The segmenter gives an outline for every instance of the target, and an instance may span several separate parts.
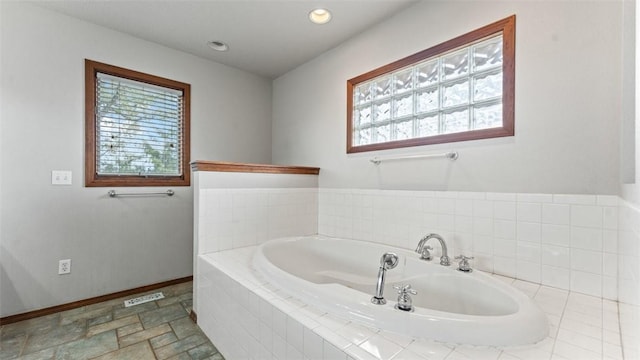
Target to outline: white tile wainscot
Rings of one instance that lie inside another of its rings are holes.
[[[618,196],[494,193],[335,189],[319,189],[318,233],[323,235],[377,242],[413,250],[421,237],[429,233],[438,233],[444,237],[450,250],[449,254],[474,256],[473,266],[488,272],[613,300],[618,300],[618,252],[617,248],[619,201]],[[436,256],[440,249],[436,246]]]
[[[194,161],[192,165],[194,182],[194,299],[193,308],[195,313],[199,314],[198,298],[197,294],[199,287],[198,255],[259,244],[271,239],[286,236],[312,234],[317,234],[317,192],[319,168],[204,161]]]
[[[199,256],[199,304],[198,323],[226,357],[232,359],[324,359],[328,360],[373,359],[414,359],[418,360],[459,359],[623,359],[617,302],[578,293],[496,275],[500,279],[510,283],[535,300],[550,320],[550,336],[538,344],[515,347],[482,347],[448,344],[408,337],[365,326],[333,316],[284,293],[268,283],[250,266],[256,245]]]
[[[344,189],[317,189],[317,178],[302,180],[295,177],[243,176],[221,173],[214,179],[196,174],[195,275],[194,304],[200,324],[220,347],[229,358],[282,359],[303,357],[310,359],[321,358],[330,359],[357,358],[429,359],[492,358],[509,359],[619,359],[634,359],[639,358],[640,320],[640,214],[637,204],[628,203],[616,196],[376,190]],[[248,266],[251,248],[273,237],[313,234],[370,241],[413,249],[421,237],[432,232],[443,234],[450,248],[450,254],[475,256],[474,267],[500,276],[533,297],[550,318],[552,336],[540,345],[515,349],[459,347],[405,338],[338,319],[288,297],[260,280]],[[269,199],[281,205],[287,203],[292,207],[287,210],[269,208]],[[305,218],[286,226],[286,214]],[[208,295],[198,294],[204,288]]]

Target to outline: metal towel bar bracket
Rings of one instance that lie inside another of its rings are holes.
[[[457,160],[458,158],[458,151],[452,151],[447,153],[435,154],[424,154],[404,155],[384,157],[375,157],[369,160],[374,164],[377,165],[384,161],[397,160],[401,160],[419,158],[447,158],[452,161]]]
[[[109,197],[139,197],[164,195],[165,196],[172,196],[176,193],[173,190],[169,189],[165,192],[159,192],[137,193],[118,193],[114,190],[110,190],[108,193]]]

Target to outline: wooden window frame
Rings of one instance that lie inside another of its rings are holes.
[[[348,80],[347,85],[347,153],[354,153],[390,149],[434,144],[512,136],[515,134],[514,106],[515,102],[515,14],[507,18],[498,21],[394,62]],[[424,137],[362,145],[353,145],[354,130],[353,117],[353,95],[355,87],[364,82],[454,50],[471,44],[502,32],[503,40],[503,95],[502,100],[503,122],[502,127],[483,129]]]
[[[85,59],[85,187],[132,187],[145,186],[149,187],[158,186],[190,186],[190,85],[185,83],[94,61]],[[97,73],[100,73],[182,91],[183,95],[182,144],[181,175],[177,176],[114,175],[101,175],[97,174],[96,129],[96,105]]]

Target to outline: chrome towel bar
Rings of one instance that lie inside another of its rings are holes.
[[[118,193],[114,190],[110,190],[108,193],[109,197],[136,197],[157,196],[172,196],[176,193],[173,190],[169,189],[165,192],[158,192],[136,193]]]
[[[447,158],[453,161],[458,159],[458,151],[452,151],[447,153],[435,154],[422,154],[404,155],[381,157],[375,157],[369,160],[374,164],[377,165],[384,161],[399,160],[421,158]]]

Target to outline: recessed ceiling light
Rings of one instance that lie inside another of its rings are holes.
[[[309,20],[316,24],[324,24],[329,22],[330,21],[332,16],[329,10],[321,8],[317,8],[319,9],[312,10],[309,14]]]
[[[226,43],[219,41],[209,41],[207,44],[208,46],[214,50],[223,52],[228,50],[230,48],[229,47]]]

